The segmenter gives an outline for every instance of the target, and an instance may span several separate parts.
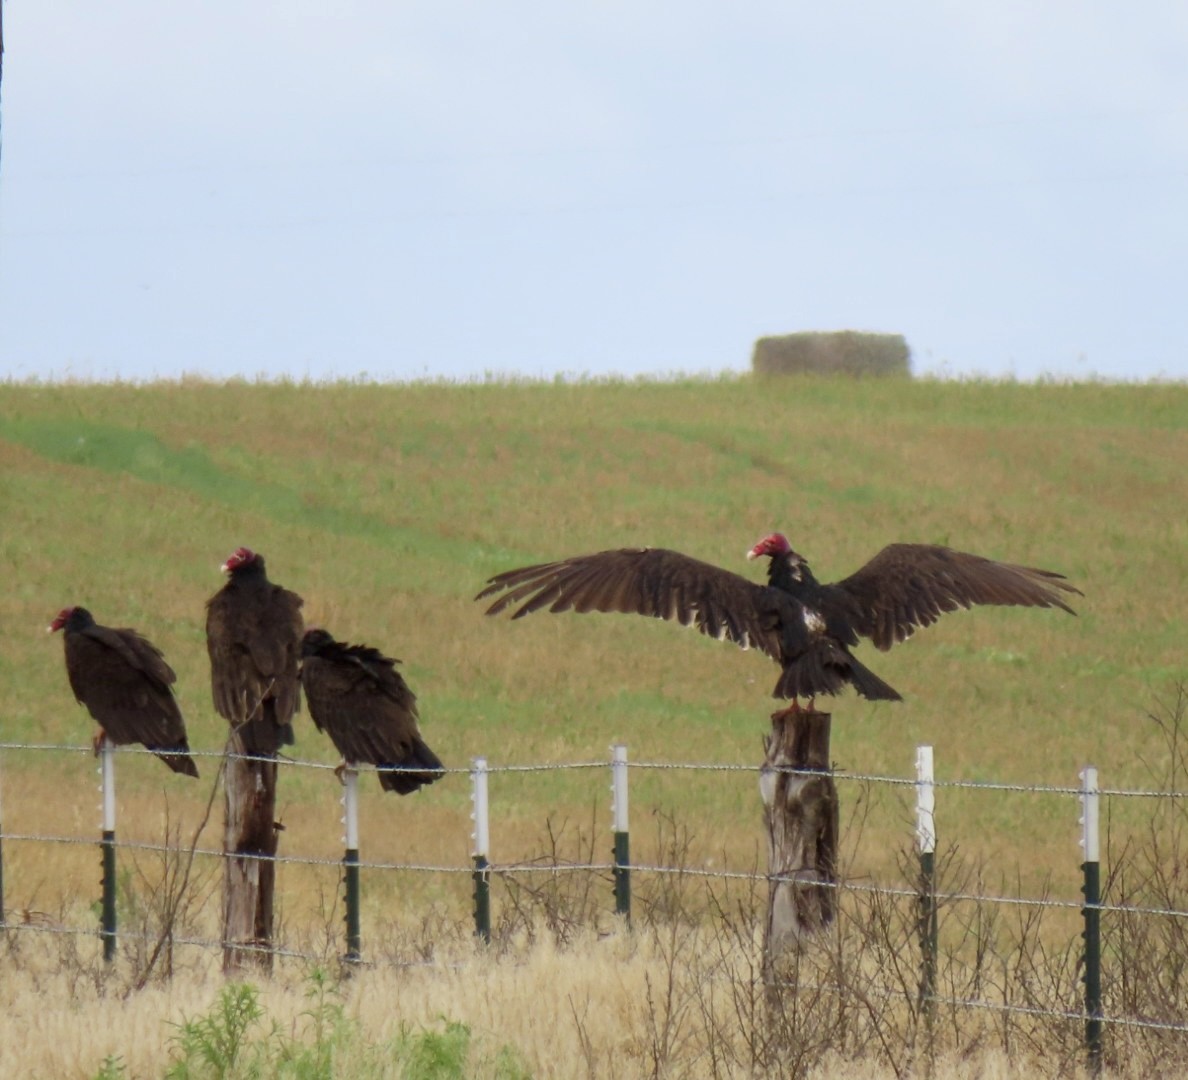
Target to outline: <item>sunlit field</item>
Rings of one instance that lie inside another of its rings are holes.
[[[0,742],[85,745],[94,729],[66,683],[61,641],[44,630],[61,606],[85,604],[100,622],[137,628],[161,647],[174,669],[193,748],[217,753],[226,732],[210,701],[203,604],[222,582],[218,564],[239,544],[264,553],[272,579],[304,596],[306,622],[397,656],[420,702],[423,734],[447,765],[464,770],[478,754],[494,765],[608,761],[611,743],[626,742],[632,761],[759,766],[778,668],[769,660],[656,621],[609,614],[487,618],[473,597],[492,573],[533,562],[617,546],[666,546],[762,580],[743,554],[759,537],[779,528],[826,582],[849,574],[890,541],[932,542],[1064,573],[1081,590],[1075,619],[1055,610],[983,609],[951,615],[885,655],[864,644],[860,656],[905,702],[870,704],[850,694],[821,704],[831,710],[848,873],[854,880],[894,878],[913,841],[912,792],[846,776],[913,777],[916,745],[934,745],[938,778],[1075,788],[1082,765],[1097,764],[1103,788],[1150,788],[1166,781],[1166,743],[1152,719],[1186,675],[1184,583],[1188,578],[1188,386],[734,378],[690,381],[375,385],[0,385],[0,535],[7,587],[0,596]],[[997,889],[1075,896],[1079,882],[1078,803],[1067,795],[941,789],[937,814],[941,849]],[[754,772],[631,770],[632,854],[641,863],[664,857],[678,833],[690,868],[763,869],[761,809]],[[605,862],[610,854],[609,769],[498,774],[491,778],[492,862],[512,864],[547,853]],[[382,796],[374,777],[363,776],[362,856],[370,861],[469,867],[471,826],[468,777],[454,773],[413,797]],[[4,833],[98,838],[97,766],[89,754],[3,751],[0,760]],[[7,842],[3,850],[6,910],[73,926],[93,925],[99,868],[96,847]],[[123,755],[118,777],[120,839],[160,843],[168,827],[189,843],[210,793],[218,762],[200,757],[201,781],[181,779],[147,756]],[[470,917],[470,877],[399,872],[364,878],[364,933],[375,926],[422,926],[427,913],[464,930]],[[281,853],[330,860],[342,856],[340,787],[330,771],[286,768],[280,778]],[[283,866],[277,882],[283,934],[311,948],[339,891],[334,866]],[[1107,799],[1113,844],[1142,829],[1150,807]],[[333,747],[300,716],[295,757],[334,764]],[[196,929],[217,935],[217,875],[207,867],[208,907],[193,914]],[[120,853],[127,878],[153,877],[152,854]],[[220,847],[221,800],[200,846]],[[79,1075],[93,1075],[101,1054],[79,1057]]]

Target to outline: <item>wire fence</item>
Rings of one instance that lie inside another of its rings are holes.
[[[443,773],[468,776],[472,786],[471,836],[473,849],[471,864],[369,860],[348,848],[343,859],[301,853],[245,856],[284,864],[385,873],[470,876],[475,880],[476,936],[490,940],[490,925],[477,922],[481,889],[485,890],[489,918],[491,882],[540,875],[613,875],[615,912],[630,919],[630,889],[621,888],[628,874],[638,879],[678,878],[771,887],[778,882],[805,883],[796,879],[755,870],[718,869],[653,861],[631,862],[627,856],[626,775],[630,772],[753,774],[757,779],[765,770],[804,775],[820,775],[819,770],[778,769],[737,763],[627,761],[625,747],[612,760],[492,765],[479,757],[467,768],[444,769]],[[530,859],[498,863],[490,861],[486,776],[606,770],[612,780],[616,844],[612,861]],[[1094,770],[1091,790],[1083,772],[1080,786],[970,780],[899,776],[838,770],[829,774],[834,782],[915,792],[920,825],[917,832],[921,853],[936,838],[931,816],[944,817],[935,802],[938,793],[965,791],[1057,797],[1076,801],[1082,827],[1081,867],[1098,866],[1096,799],[1146,800],[1169,805],[1188,799],[1188,791],[1098,787]],[[852,879],[812,882],[813,887],[837,890],[850,896],[867,896],[918,904],[924,900],[933,905],[977,904],[994,908],[1091,913],[1094,918],[1188,920],[1188,902],[1143,903],[1091,895],[1086,884],[1079,897],[1013,895],[960,888],[930,888],[925,897],[920,882],[885,884]],[[160,935],[140,929],[115,929],[114,913],[91,926],[65,925],[27,911],[19,912],[5,908],[5,891],[13,892],[14,879],[5,876],[5,845],[97,845],[99,837],[4,829],[4,773],[0,768],[0,930],[115,942],[157,942]],[[1089,999],[1081,1008],[1040,1006],[941,992],[930,982],[928,996],[931,1005],[1188,1036],[1188,1022],[1140,1015],[1110,1014]],[[197,836],[189,843],[117,839],[114,822],[105,820],[102,842],[110,842],[116,852],[221,860],[227,856],[221,849],[199,845]],[[91,746],[0,742],[0,766],[12,755],[66,755],[94,753]],[[235,943],[236,950],[264,952],[281,958],[314,962],[325,959],[324,952],[273,944]],[[229,944],[212,936],[171,933],[170,945],[220,951]],[[336,765],[280,756],[279,766],[296,770],[335,770]],[[194,750],[190,756],[222,762],[225,752]],[[118,756],[150,753],[137,746],[105,751]],[[348,784],[345,824],[352,813]]]

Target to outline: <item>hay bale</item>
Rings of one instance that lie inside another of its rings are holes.
[[[841,331],[836,332],[804,332],[759,338],[755,343],[752,359],[752,369],[755,374],[774,375],[801,373],[824,374],[842,374],[850,376],[910,376],[910,350],[903,335]]]

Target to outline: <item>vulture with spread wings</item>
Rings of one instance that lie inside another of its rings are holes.
[[[442,777],[443,763],[424,741],[419,730],[416,697],[394,666],[399,662],[370,647],[339,642],[323,629],[310,629],[303,637],[301,679],[311,717],[319,730],[326,732],[348,765],[369,764],[377,767],[382,788],[404,796]]]
[[[291,720],[300,707],[298,671],[303,626],[301,596],[269,581],[263,556],[241,546],[220,568],[229,576],[225,585],[208,601],[206,629],[214,706],[239,734],[244,753],[273,757],[280,746],[294,743]]]
[[[616,549],[508,571],[491,578],[476,600],[500,594],[486,611],[492,616],[515,606],[514,619],[538,611],[623,612],[672,620],[743,648],[759,648],[782,667],[773,695],[798,706],[798,699],[838,693],[848,683],[865,699],[901,701],[901,695],[854,657],[850,650],[865,636],[883,651],[951,611],[983,604],[1056,607],[1073,614],[1062,594],[1081,594],[1058,573],[1000,562],[937,545],[897,543],[887,546],[857,572],[833,584],[821,584],[782,534],[772,533],[747,552],[747,558],[769,557],[767,586],[672,550],[656,548]]]
[[[132,628],[112,628],[97,624],[88,610],[77,606],[63,609],[48,627],[50,632],[63,631],[65,660],[68,678],[76,700],[85,705],[100,727],[93,742],[97,754],[105,737],[117,746],[140,742],[176,773],[198,778],[198,770],[191,757],[183,718],[172,690],[176,676],[159,649]]]

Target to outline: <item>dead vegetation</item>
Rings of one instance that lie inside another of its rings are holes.
[[[286,949],[302,955],[278,958],[277,974],[259,987],[261,1013],[296,1032],[297,1004],[311,972],[333,981],[354,1038],[377,1042],[446,1019],[513,1051],[526,1076],[989,1076],[998,1068],[1073,1077],[1086,1069],[1079,913],[1067,898],[1039,895],[1018,903],[1016,884],[947,850],[937,861],[940,944],[934,994],[922,995],[916,856],[904,849],[895,879],[875,882],[858,874],[861,814],[846,838],[837,919],[815,942],[766,971],[762,949],[767,886],[760,871],[713,877],[692,866],[695,841],[684,824],[660,814],[653,819],[663,873],[635,871],[632,930],[611,913],[612,884],[605,845],[594,811],[588,823],[546,822],[537,860],[495,868],[496,918],[489,947],[476,945],[472,926],[445,905],[368,925],[364,963],[348,972],[336,964],[342,945],[340,897],[321,894],[318,925],[282,929]],[[215,871],[189,872],[192,840],[167,823],[165,850],[134,860],[121,881],[121,941],[117,963],[106,967],[94,935],[70,932],[70,913],[24,920],[3,933],[6,975],[0,995],[0,1039],[7,1065],[29,1075],[60,1073],[82,1062],[93,1073],[110,1053],[132,1068],[127,1041],[148,1030],[157,1034],[136,1050],[134,1075],[161,1075],[170,1064],[169,1024],[207,1008],[219,992],[218,951],[186,943],[209,931]],[[1175,1076],[1188,1066],[1188,933],[1188,822],[1182,793],[1155,799],[1143,832],[1108,832],[1103,920],[1107,1074],[1122,1076]],[[1182,689],[1153,716],[1167,747],[1152,789],[1180,793],[1188,770],[1188,697]],[[410,1075],[394,1060],[363,1075]],[[80,1020],[67,1026],[46,1019],[57,1012]]]

